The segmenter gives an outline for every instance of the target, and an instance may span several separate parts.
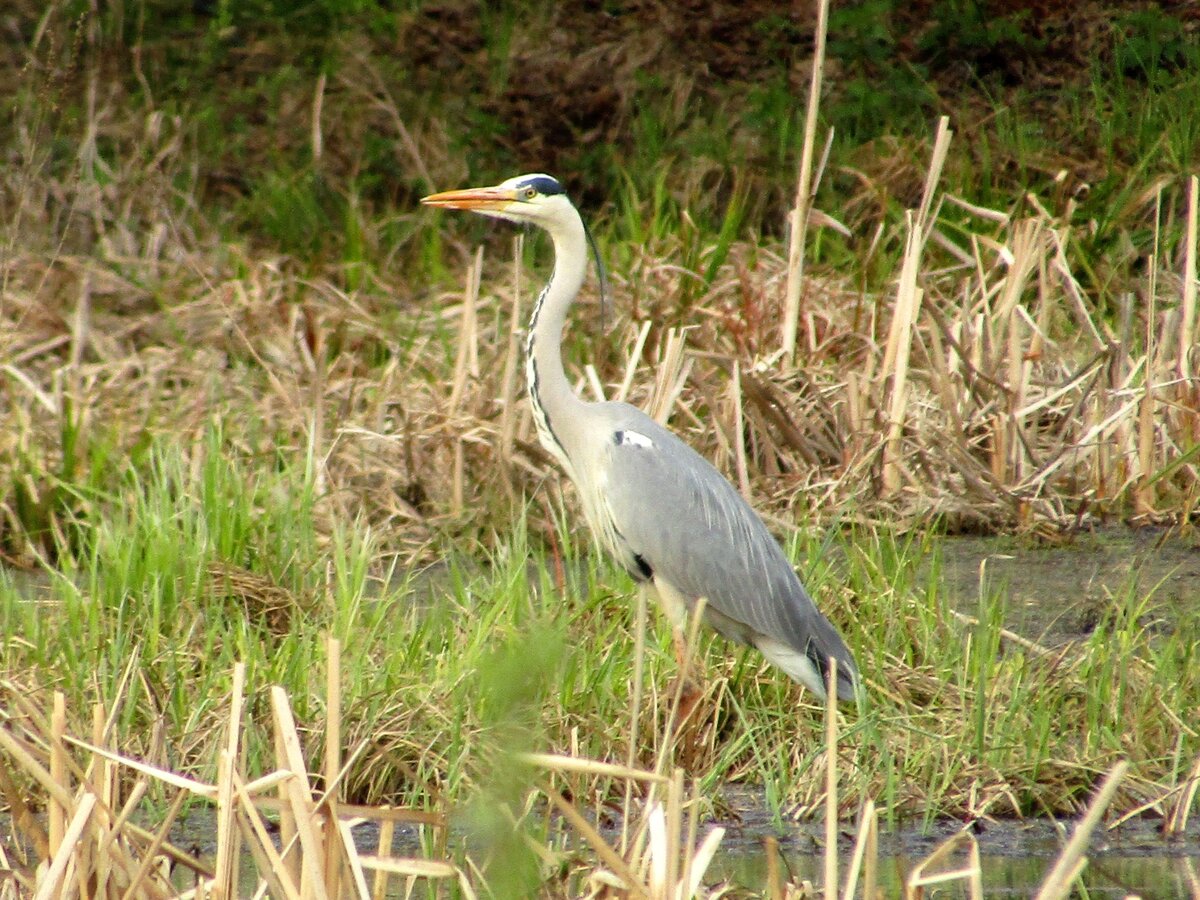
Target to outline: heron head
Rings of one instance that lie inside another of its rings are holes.
[[[488,216],[520,223],[534,223],[545,227],[571,206],[560,183],[551,176],[537,173],[513,177],[495,186],[445,191],[422,198],[421,203],[437,207],[467,210]]]

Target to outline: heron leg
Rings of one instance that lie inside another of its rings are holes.
[[[693,672],[695,668],[694,647],[689,643],[688,625],[696,604],[689,603],[684,594],[659,577],[653,582],[662,608],[671,625],[673,645],[677,666],[677,674],[673,692],[678,694],[678,710],[676,716],[677,727],[688,721],[702,697],[704,692]]]

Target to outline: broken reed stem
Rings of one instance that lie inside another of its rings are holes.
[[[897,494],[901,485],[900,465],[901,442],[907,398],[908,367],[913,333],[924,292],[916,285],[924,246],[931,226],[929,221],[937,184],[944,164],[952,134],[948,126],[948,117],[942,116],[939,121],[920,206],[916,212],[907,212],[907,240],[898,283],[895,306],[881,373],[884,379],[890,378],[891,390],[886,439],[883,449],[882,472],[882,491],[885,497]]]
[[[1101,819],[1129,768],[1129,762],[1123,759],[1112,768],[1101,785],[1083,817],[1077,824],[1070,839],[1046,878],[1034,900],[1055,900],[1069,896],[1072,882],[1088,861],[1083,855],[1092,832]]]
[[[812,170],[819,105],[824,66],[828,19],[829,0],[817,0],[817,24],[805,122],[805,130],[794,205],[790,213],[790,230],[783,330],[782,338],[785,366],[793,366],[800,313],[805,240],[813,191]]]
[[[864,882],[863,898],[875,898],[874,857],[876,853],[877,822],[874,802],[868,797],[860,811],[860,820],[850,865],[847,871],[842,900],[853,900],[860,873],[863,869],[864,860],[868,860],[868,877]]]
[[[572,804],[566,802],[550,784],[543,784],[540,789],[553,805],[595,851],[602,862],[612,870],[624,883],[625,887],[632,896],[650,898],[650,893],[645,885],[641,882],[622,856],[612,849],[592,824],[579,813]]]
[[[741,384],[740,363],[736,358],[733,365],[733,375],[731,387],[734,410],[734,431],[733,435],[735,470],[737,474],[739,490],[744,498],[749,502],[754,501],[749,477],[744,436],[744,421]]]
[[[247,841],[252,848],[256,848],[255,855],[261,852],[267,864],[259,864],[260,871],[270,881],[274,882],[274,888],[277,892],[281,891],[290,900],[300,897],[298,879],[292,874],[297,865],[286,861],[275,848],[275,844],[240,774],[235,770],[232,777],[240,802],[239,812],[243,821],[243,834],[249,829],[256,839]],[[290,842],[282,840],[281,835],[281,844],[286,849]]]
[[[981,868],[978,842],[965,826],[936,847],[934,851],[912,868],[905,882],[905,896],[911,898],[924,897],[924,888],[966,880],[970,897],[974,900],[982,900]],[[953,862],[954,856],[964,842],[967,846],[968,858],[967,865],[948,869],[943,867]]]
[[[1179,795],[1169,813],[1163,827],[1164,834],[1168,836],[1175,836],[1183,834],[1186,830],[1191,808],[1200,785],[1200,754],[1198,754],[1187,778],[1181,786]]]
[[[297,843],[297,827],[293,811],[290,804],[289,783],[290,779],[281,780],[278,786],[279,814],[278,826],[280,843],[283,849],[282,862],[285,875],[293,884],[301,885],[301,869],[299,855],[288,851]],[[279,726],[276,720],[275,729],[275,738],[273,742],[275,761],[277,770],[285,771],[289,769],[287,753],[279,732]],[[272,694],[273,705],[276,700]]]
[[[97,802],[97,797],[88,791],[82,797],[69,824],[62,834],[59,845],[35,895],[33,900],[52,900],[60,895],[59,887],[67,871],[68,865],[74,860],[74,852]]]
[[[245,682],[245,664],[240,662],[234,665],[226,744],[220,751],[218,767],[217,818],[217,853],[214,879],[213,894],[215,898],[236,898],[236,879],[238,843],[236,839],[235,824],[233,773],[236,767],[240,743],[240,728]]]
[[[49,776],[54,785],[63,787],[63,797],[69,797],[69,792],[66,787],[67,764],[64,737],[66,724],[65,707],[65,695],[61,692],[56,691],[53,696],[50,729]],[[64,838],[67,817],[69,814],[68,801],[64,799],[52,798],[49,809],[48,833],[50,857],[57,857]]]
[[[624,376],[617,394],[614,399],[621,402],[627,402],[647,340],[653,324],[651,320],[646,320],[641,323],[636,338],[627,359]]]
[[[837,659],[830,656],[826,680],[826,697],[824,723],[826,750],[825,846],[824,855],[824,893],[826,900],[837,900],[838,888],[838,855],[837,844],[838,826],[837,763],[837,724],[836,720],[838,696],[837,687]]]
[[[391,849],[394,836],[395,824],[390,821],[384,821],[380,825],[376,854],[381,858],[391,855]],[[385,900],[386,892],[389,879],[387,871],[377,869],[374,879],[372,895],[372,900]]]
[[[340,777],[342,763],[341,758],[341,641],[332,635],[328,635],[326,642],[327,651],[325,732],[324,737],[324,766],[323,773],[325,794],[322,802],[325,820],[328,825],[336,827],[339,821],[338,813],[341,785]],[[341,896],[340,886],[341,862],[340,841],[336,842],[327,834],[324,863],[327,893],[334,898]],[[327,827],[326,832],[333,831]]]
[[[1198,209],[1200,202],[1200,178],[1193,174],[1188,180],[1188,199],[1184,265],[1179,331],[1178,356],[1178,375],[1185,385],[1191,378],[1191,355],[1195,346],[1195,337],[1197,302],[1197,265]]]
[[[1156,361],[1155,328],[1158,282],[1158,266],[1151,264],[1148,271],[1147,306],[1144,325],[1144,362],[1143,383],[1138,410],[1136,441],[1136,468],[1133,493],[1135,515],[1150,516],[1154,511],[1153,494],[1150,481],[1155,472],[1153,439],[1154,431]],[[1155,196],[1155,209],[1152,260],[1158,260],[1161,237],[1162,189],[1161,185]]]
[[[675,768],[667,785],[667,801],[665,805],[666,833],[667,840],[665,865],[666,875],[664,886],[673,893],[680,880],[680,853],[681,845],[683,774],[681,769]]]
[[[270,689],[276,743],[280,746],[285,765],[294,776],[282,784],[291,808],[292,817],[299,837],[299,846],[301,850],[300,875],[301,892],[311,891],[318,900],[328,900],[320,869],[321,861],[324,857],[322,836],[315,827],[313,796],[308,777],[298,733],[286,692],[278,685]]]
[[[18,740],[10,728],[0,728],[0,748],[8,754],[0,763],[0,787],[7,799],[20,793],[8,775],[7,759],[12,759],[45,793],[48,809],[58,805],[64,823],[54,853],[36,821],[26,837],[43,862],[36,875],[17,872],[17,881],[28,888],[31,898],[67,896],[162,900],[172,896],[218,898],[238,897],[237,874],[245,840],[262,878],[258,893],[294,899],[369,895],[365,867],[350,838],[350,823],[336,820],[338,813],[379,820],[388,846],[395,821],[429,822],[442,827],[445,822],[420,811],[343,806],[337,802],[341,772],[340,643],[329,637],[326,699],[331,706],[326,724],[327,738],[336,746],[326,749],[324,764],[325,794],[319,802],[309,785],[298,733],[285,692],[277,687],[271,690],[276,752],[282,766],[248,786],[237,769],[245,696],[245,666],[239,663],[233,671],[229,721],[219,747],[216,784],[210,785],[108,750],[110,721],[102,704],[92,704],[90,743],[67,734],[65,697],[55,698],[48,719],[31,708],[20,726],[29,736]],[[212,869],[167,842],[166,837],[189,796],[214,800],[217,806],[215,864]],[[383,853],[369,861],[371,868],[423,878],[459,877],[464,897],[476,896],[457,868],[449,863],[424,859],[396,860]],[[130,822],[152,779],[177,789],[170,806],[154,834]],[[283,825],[290,821],[292,833],[279,853],[256,806],[272,804],[254,798],[255,790],[270,790],[279,785],[286,791],[278,807]],[[165,882],[163,863],[169,859],[188,867],[197,877],[196,887],[181,894]],[[116,764],[138,773],[121,806]],[[92,754],[82,768],[67,751],[69,745]],[[45,747],[45,767],[25,746]],[[21,809],[14,803],[14,824],[25,833]],[[300,878],[290,875],[298,867]],[[378,882],[386,887],[386,874]]]
[[[628,744],[626,754],[626,766],[631,772],[634,768],[639,738],[639,730],[644,688],[644,667],[648,613],[647,586],[642,586],[637,591],[637,604],[635,630],[634,666],[632,692],[630,704],[630,716]],[[627,778],[623,807],[620,847],[620,854],[624,857],[629,851],[629,827],[632,820],[633,780]]]
[[[672,328],[667,331],[666,339],[661,349],[661,360],[657,371],[651,397],[647,405],[647,413],[660,424],[666,425],[677,401],[685,385],[692,366],[692,358],[685,353],[686,345],[686,329],[680,330]]]

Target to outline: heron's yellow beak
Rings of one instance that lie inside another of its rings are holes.
[[[454,190],[432,194],[421,199],[421,204],[444,208],[478,211],[491,210],[501,210],[517,200],[516,190],[496,187],[485,187]]]

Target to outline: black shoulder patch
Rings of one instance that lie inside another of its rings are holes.
[[[641,576],[640,580],[649,580],[653,575],[652,567],[648,563],[641,555],[635,553],[633,558],[639,572],[635,573],[635,578]]]
[[[537,175],[525,180],[521,184],[522,187],[530,186],[535,188],[541,194],[547,196],[564,194],[565,191],[561,184],[554,178],[546,175]]]

